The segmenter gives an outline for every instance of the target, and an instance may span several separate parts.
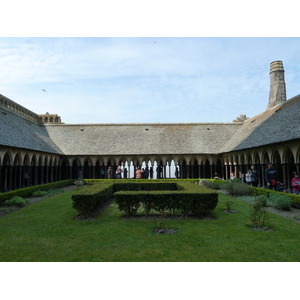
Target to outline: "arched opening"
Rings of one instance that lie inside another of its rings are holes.
[[[189,175],[191,175],[190,178],[198,178],[200,177],[199,170],[199,165],[197,160],[195,159],[193,164],[192,167],[192,174]]]
[[[294,156],[291,150],[289,149],[287,149],[285,153],[285,157],[284,161],[286,162],[285,167],[286,168],[285,171],[284,177],[285,183],[288,189],[291,190],[291,181],[293,177],[292,173],[296,171],[297,173],[297,168],[296,168]]]
[[[12,188],[12,172],[11,159],[9,154],[7,152],[4,156],[3,161],[3,165],[1,169],[1,186],[0,188],[2,192],[6,192],[11,190]]]
[[[210,169],[210,164],[208,159],[206,159],[204,166],[204,178],[211,178]]]
[[[279,154],[277,150],[276,150],[273,155],[273,165],[276,170],[279,181],[282,182],[284,181],[284,176],[283,167],[281,163],[281,159]]]
[[[13,189],[20,189],[22,186],[22,175],[21,158],[19,152],[14,159],[13,176]]]
[[[63,159],[63,160],[61,164],[61,180],[65,180],[70,178],[69,173],[69,163],[67,159]]]
[[[83,171],[81,167],[79,167],[76,160],[74,160],[72,164],[72,178],[75,179],[83,179]]]
[[[215,171],[217,174],[219,178],[224,178],[222,164],[220,159],[218,159],[215,166]]]

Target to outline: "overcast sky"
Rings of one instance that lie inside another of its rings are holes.
[[[38,114],[49,112],[59,114],[65,123],[138,123],[149,122],[153,123],[186,122],[230,122],[242,113],[251,117],[265,110],[268,103],[270,82],[269,73],[270,62],[281,59],[284,63],[287,94],[288,99],[300,93],[300,38],[230,38],[188,37],[104,38],[61,38],[0,38],[0,93],[5,96]]]

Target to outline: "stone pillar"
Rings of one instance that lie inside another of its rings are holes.
[[[9,174],[8,185],[8,189],[9,191],[12,190],[12,182],[13,178],[12,177],[13,167],[12,166],[8,166],[9,170]]]
[[[284,183],[288,186],[287,177],[287,168],[286,168],[287,166],[284,162],[282,165],[282,174],[277,174],[277,175],[279,179],[279,181],[283,182]],[[282,175],[282,177],[279,176]]]
[[[261,175],[262,173],[261,178],[261,184],[262,186],[266,186],[265,177],[265,168],[264,164],[261,164]]]
[[[226,180],[230,177],[228,175],[230,171],[228,171],[228,164],[226,164],[225,167],[225,174],[224,179]]]
[[[286,101],[286,89],[284,75],[284,70],[283,66],[282,61],[275,61],[270,63],[270,83],[269,102],[267,108],[268,109],[269,109],[277,105]]]

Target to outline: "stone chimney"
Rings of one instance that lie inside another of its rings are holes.
[[[284,70],[283,66],[282,61],[275,61],[270,63],[270,85],[269,102],[267,108],[268,109],[272,108],[273,107],[286,101],[286,89],[284,75]]]

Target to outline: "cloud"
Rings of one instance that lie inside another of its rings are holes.
[[[117,115],[119,122],[179,122],[230,122],[242,113],[252,116],[263,111],[267,105],[269,89],[269,65],[272,60],[282,59],[286,71],[287,94],[293,96],[299,93],[300,64],[298,53],[300,38],[118,38],[14,38],[10,39],[0,38],[0,54],[2,58],[0,62],[0,93],[38,113],[48,112],[57,113],[69,123],[85,122],[115,122],[111,117]],[[46,89],[46,94],[40,89]]]

